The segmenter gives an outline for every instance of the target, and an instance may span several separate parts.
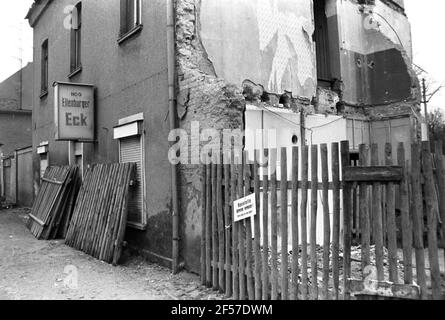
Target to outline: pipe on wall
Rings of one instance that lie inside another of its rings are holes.
[[[174,0],[167,0],[167,40],[168,72],[169,117],[170,129],[173,130],[177,128],[176,123],[176,88],[175,83],[176,79],[176,60],[175,37],[175,11]],[[178,177],[177,166],[171,163],[171,175],[172,197],[172,243],[172,270],[174,274],[178,273],[180,271],[179,262],[179,210],[178,187]]]

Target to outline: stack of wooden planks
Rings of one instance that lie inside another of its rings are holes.
[[[61,167],[49,167],[46,171],[42,179],[42,183],[36,200],[34,203],[27,226],[36,238],[42,240],[56,239],[65,237],[73,210],[77,194],[81,184],[81,180],[78,167],[74,166],[65,166]]]
[[[136,166],[133,162],[124,164],[98,164],[93,166],[87,171],[84,182],[78,196],[72,219],[69,227],[66,242],[67,245],[84,252],[100,260],[110,263],[117,264],[121,254],[127,221],[127,208],[129,191],[129,187],[135,176],[135,170]]]

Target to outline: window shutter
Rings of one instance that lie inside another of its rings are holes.
[[[142,140],[140,135],[126,138],[120,139],[120,162],[125,163],[132,162],[137,164],[136,180],[133,186],[130,187],[130,190],[128,206],[128,217],[127,219],[130,226],[135,226],[142,229],[146,227],[146,217],[143,202],[144,204],[143,197],[144,184],[142,170]]]

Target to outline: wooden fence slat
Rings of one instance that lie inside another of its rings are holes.
[[[252,258],[253,254],[252,247],[252,222],[251,224],[252,218],[244,219],[245,224],[246,236],[246,265],[247,283],[247,287],[248,299],[252,301],[255,299],[254,280],[252,274],[252,264],[253,260]],[[247,151],[245,151],[245,161],[244,165],[245,181],[244,195],[247,196],[251,194],[251,167],[249,164],[249,155]]]
[[[206,170],[206,166],[202,164],[202,201],[201,205],[202,217],[201,224],[202,222],[201,239],[201,269],[200,271],[201,283],[204,287],[206,284],[206,229],[206,205],[207,195],[206,191],[207,185],[206,187],[207,179]]]
[[[217,204],[218,200],[217,199],[217,155],[213,153],[212,158],[212,263],[213,267],[212,274],[212,287],[214,290],[218,290],[218,264],[217,266],[219,245],[218,238],[218,225]]]
[[[263,206],[262,210],[263,232],[263,241],[262,264],[263,269],[262,280],[263,281],[262,288],[262,300],[269,300],[269,230],[268,226],[269,208],[268,202],[269,197],[268,182],[269,178],[268,167],[270,167],[271,163],[269,160],[269,150],[265,148],[264,153],[264,157],[267,161],[267,164],[263,164],[266,166],[263,170]]]
[[[223,179],[222,174],[223,169],[222,160],[222,155],[218,157],[217,168],[217,206],[218,228],[218,241],[219,245],[218,254],[218,274],[219,292],[223,294],[225,287],[224,279],[225,273],[224,267],[225,265],[225,237],[224,239],[225,233],[224,214],[223,210],[222,179]]]
[[[371,263],[370,254],[370,233],[371,229],[370,225],[368,197],[368,185],[364,183],[360,183],[360,188],[359,195],[360,201],[361,235],[362,239],[361,243],[362,247],[362,270]],[[360,152],[359,160],[361,166],[365,166],[369,165],[369,150],[366,144],[362,144],[359,148],[359,154]]]
[[[373,213],[372,211],[374,226],[374,231],[375,251],[376,259],[377,275],[378,281],[384,281],[384,273],[383,250],[383,243],[384,239],[383,234],[383,227],[382,204],[382,196],[381,183],[377,182],[373,184]],[[371,147],[371,165],[375,166],[379,165],[378,148],[378,144],[373,144]]]
[[[437,233],[439,211],[438,206],[438,201],[435,188],[430,147],[430,143],[428,141],[422,143],[422,166],[424,178],[424,198],[426,206],[428,229],[428,247],[431,275],[432,295],[434,300],[441,300],[441,279],[439,263]]]
[[[333,191],[333,226],[332,249],[333,280],[334,286],[334,299],[337,300],[339,299],[339,287],[340,283],[339,279],[339,259],[340,237],[340,167],[339,163],[340,159],[339,148],[339,143],[332,143],[331,149],[332,165],[332,178],[334,186]]]
[[[411,198],[413,202],[412,210],[411,214],[413,223],[413,227],[414,243],[416,259],[416,269],[417,283],[419,284],[421,291],[421,296],[422,300],[427,300],[426,272],[425,269],[425,257],[423,237],[423,206],[421,180],[421,167],[420,148],[418,144],[412,144],[411,149],[411,155],[412,159],[411,168]]]
[[[327,144],[322,144],[320,147],[321,155],[322,173],[323,193],[322,197],[323,203],[323,225],[324,233],[323,256],[323,281],[322,300],[328,300],[329,298],[328,294],[330,274],[330,247],[331,243],[330,240],[331,236],[330,227],[331,229],[330,222],[329,197],[329,175],[328,152],[328,148]]]
[[[230,188],[231,184],[230,167],[230,154],[225,153],[224,162],[224,215],[225,219],[224,223],[225,235],[225,264],[230,267],[225,268],[225,295],[229,298],[232,294],[232,289],[231,268],[232,264],[231,257],[231,228],[232,224],[231,219],[231,210],[230,212],[231,204],[231,192]]]
[[[277,149],[271,149],[270,152],[271,161],[270,165],[271,171],[271,227],[271,256],[272,272],[271,270],[272,280],[271,278],[272,285],[271,300],[278,300],[278,281],[277,248],[277,181],[277,174],[276,170],[277,164]]]
[[[395,209],[395,188],[394,183],[390,182],[386,185],[386,199],[387,203],[386,208],[387,230],[388,252],[389,276],[389,281],[399,285],[398,267],[397,244],[396,224]],[[385,147],[385,161],[386,165],[390,166],[393,164],[392,153],[392,143],[387,143]]]
[[[442,239],[443,253],[444,263],[445,265],[445,157],[443,154],[443,150],[442,141],[437,141],[436,144],[436,155],[435,153],[436,161],[436,173],[438,189],[439,206],[440,218],[442,223],[442,227],[441,231]]]
[[[343,182],[343,223],[344,229],[343,234],[344,238],[343,242],[343,263],[344,299],[349,301],[350,297],[350,292],[348,286],[348,280],[351,276],[351,253],[352,235],[351,216],[352,212],[351,207],[351,187],[349,183]],[[342,175],[344,172],[345,167],[350,166],[350,156],[349,141],[341,141],[341,159]]]
[[[257,149],[254,154],[254,166],[253,170],[254,178],[254,190],[256,202],[256,214],[254,220],[254,245],[255,267],[255,300],[261,300],[262,289],[261,284],[261,255],[260,251],[261,241],[261,228],[260,224],[261,220],[260,211],[260,188],[259,165],[259,152]]]
[[[302,298],[303,300],[307,300],[308,296],[308,246],[307,223],[307,213],[308,191],[308,164],[309,146],[302,146],[302,175],[301,206],[300,212],[301,218],[301,231],[302,253],[302,282],[301,286]]]
[[[233,218],[232,223],[232,285],[233,299],[238,301],[239,297],[239,272],[238,239],[238,224]],[[238,198],[237,185],[237,167],[236,163],[240,160],[235,159],[231,166],[231,200],[232,204]],[[233,207],[231,213],[233,216]]]
[[[406,161],[404,144],[403,142],[398,144],[398,149],[397,154],[398,164],[404,168],[404,177],[399,187],[400,199],[401,224],[402,226],[402,237],[404,272],[404,284],[413,284],[412,256],[412,244],[413,246],[412,228],[410,220],[409,209],[408,182],[408,167]]]
[[[291,194],[292,204],[292,259],[291,274],[292,278],[291,287],[291,300],[298,300],[298,293],[299,287],[298,283],[299,273],[299,233],[298,210],[298,185],[299,163],[299,147],[292,147],[292,192]]]
[[[312,277],[311,281],[312,285],[312,300],[318,300],[318,270],[317,247],[317,221],[318,199],[318,187],[317,189],[313,183],[313,187],[311,190],[311,208],[310,239],[311,273]],[[311,145],[311,181],[318,181],[318,145]]]
[[[246,293],[245,260],[245,229],[243,221],[238,221],[238,239],[239,261],[239,300],[246,300]],[[241,199],[244,195],[244,164],[245,160],[243,155],[240,162],[238,166],[238,199]]]
[[[288,179],[287,172],[287,148],[281,148],[281,214],[281,278],[281,300],[289,300],[288,265],[288,254],[289,256],[288,247],[288,192],[287,183]]]

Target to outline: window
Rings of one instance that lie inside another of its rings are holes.
[[[127,218],[128,226],[140,230],[145,230],[147,226],[147,217],[145,196],[146,192],[145,177],[145,155],[143,125],[143,114],[136,114],[119,120],[119,125],[114,127],[113,138],[119,141],[119,163],[136,163],[136,175],[130,188],[128,203],[128,216]]]
[[[44,95],[48,92],[48,39],[46,39],[43,43],[41,47],[41,94]]]
[[[121,17],[120,36],[122,37],[136,29],[141,26],[141,0],[121,0]]]
[[[82,14],[82,3],[80,2],[73,8],[72,15],[71,31],[70,62],[70,72],[73,73],[81,69],[81,36]]]
[[[317,73],[318,83],[321,86],[330,87],[332,79],[330,62],[329,47],[328,21],[326,13],[326,0],[314,0],[314,21],[315,25],[314,40],[316,44]]]

